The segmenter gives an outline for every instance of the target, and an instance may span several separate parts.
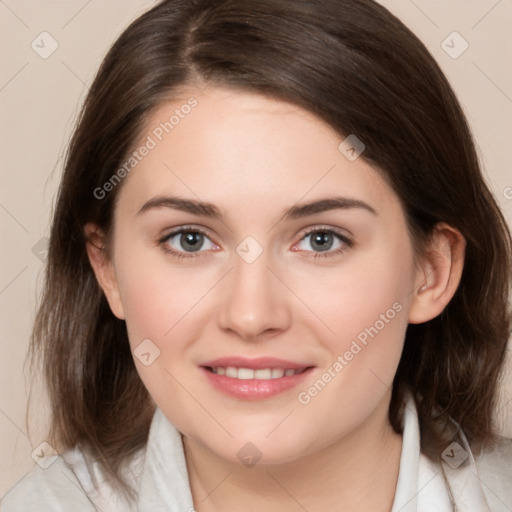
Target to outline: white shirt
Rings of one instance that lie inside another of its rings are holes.
[[[104,481],[99,465],[77,448],[68,451],[58,458],[46,469],[39,467],[25,476],[5,495],[0,504],[0,512],[170,512],[194,512],[181,434],[167,419],[161,410],[157,408],[151,426],[147,445],[134,456],[126,474],[138,492],[138,502],[128,504]],[[456,510],[463,512],[512,512],[512,440],[503,438],[493,451],[476,455],[472,453],[465,436],[461,433],[462,445],[449,446],[443,453],[445,462],[440,467],[420,452],[420,433],[416,408],[413,400],[408,398],[405,409],[403,439],[398,480],[392,512],[449,512]],[[457,508],[452,508],[449,488]]]

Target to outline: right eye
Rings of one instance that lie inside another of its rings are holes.
[[[207,234],[196,228],[181,228],[163,237],[159,242],[166,251],[177,257],[194,257],[192,253],[200,253],[205,251],[218,249],[218,246],[212,242]]]

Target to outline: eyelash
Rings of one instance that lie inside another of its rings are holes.
[[[307,257],[320,258],[326,258],[335,257],[343,253],[347,249],[352,248],[354,244],[351,239],[331,228],[323,227],[316,227],[310,229],[303,233],[299,241],[303,241],[308,236],[317,233],[325,233],[334,235],[342,242],[343,246],[333,251],[306,251],[314,254]],[[188,253],[174,250],[165,244],[170,239],[177,234],[190,233],[194,233],[201,234],[206,237],[210,238],[207,232],[197,227],[193,227],[183,226],[159,239],[158,243],[166,253],[177,259],[188,258],[194,258],[207,257],[207,251],[199,251],[196,253]]]

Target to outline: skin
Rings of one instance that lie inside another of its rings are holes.
[[[419,259],[414,253],[399,199],[377,171],[360,157],[351,162],[337,149],[343,138],[318,118],[294,105],[250,93],[220,88],[188,89],[178,98],[157,108],[140,134],[140,143],[192,94],[199,104],[145,157],[122,183],[115,211],[115,224],[111,259],[102,251],[103,233],[93,224],[86,225],[90,263],[116,317],[126,320],[132,350],[148,338],[160,349],[160,355],[149,367],[134,358],[141,378],[163,414],[182,432],[194,504],[197,511],[266,510],[307,510],[382,511],[391,510],[399,468],[401,437],[393,431],[387,417],[391,385],[398,365],[408,322],[421,323],[439,315],[454,294],[462,273],[464,241],[458,231],[440,223],[428,251]],[[303,385],[270,398],[254,401],[229,397],[212,387],[197,365],[221,356],[274,356],[316,367]],[[397,302],[402,309],[307,405],[298,402],[297,394],[308,389],[351,345],[352,341]],[[137,213],[150,198],[165,195],[211,203],[222,212],[222,220],[163,207]],[[375,214],[363,208],[334,209],[294,219],[282,218],[289,207],[336,196],[359,200],[374,208]],[[166,246],[187,254],[178,236],[161,244],[157,240],[182,226],[202,228],[208,234],[201,251],[180,259],[164,251]],[[349,245],[336,238],[327,258],[305,233],[307,227],[334,231],[350,239]],[[248,235],[254,238],[264,251],[253,263],[247,263],[235,250]],[[242,464],[236,454],[249,441],[262,453],[259,462],[250,469]]]

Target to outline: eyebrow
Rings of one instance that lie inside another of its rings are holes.
[[[342,197],[327,198],[303,204],[293,206],[286,211],[283,217],[285,219],[295,219],[312,215],[336,209],[342,209],[347,210],[356,208],[365,210],[374,215],[378,215],[376,210],[368,204],[360,200]]]
[[[337,209],[341,209],[346,210],[355,208],[364,210],[374,215],[378,215],[377,211],[368,204],[360,200],[342,197],[335,197],[322,199],[298,205],[294,205],[285,211],[282,219],[296,219],[332,210]],[[223,215],[218,207],[210,203],[206,202],[186,199],[170,196],[157,196],[147,201],[137,213],[139,215],[152,209],[165,208],[170,208],[190,213],[195,215],[218,219],[222,219]]]
[[[164,207],[179,210],[201,216],[204,216],[212,218],[221,219],[222,215],[221,211],[214,205],[210,203],[199,201],[191,200],[170,196],[157,196],[147,201],[137,213],[136,215],[139,215],[150,210]]]

